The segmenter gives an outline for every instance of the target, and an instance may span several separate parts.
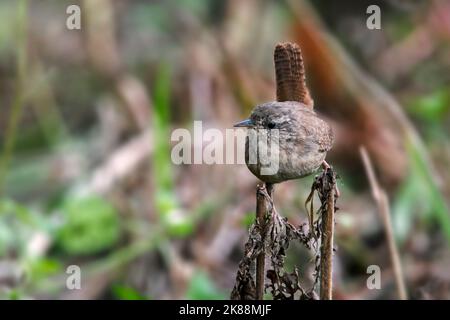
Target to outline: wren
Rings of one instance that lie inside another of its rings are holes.
[[[245,150],[245,157],[247,166],[254,175],[264,182],[272,184],[294,179],[302,178],[315,172],[320,166],[329,167],[325,160],[328,151],[332,148],[334,136],[330,126],[323,120],[319,118],[313,109],[313,102],[305,82],[305,73],[300,49],[298,45],[291,43],[285,43],[276,45],[274,55],[277,89],[277,101],[265,103],[257,106],[253,109],[249,118],[236,124],[235,127],[246,127],[255,131],[259,141],[263,138],[262,133],[270,137],[271,132],[276,133],[277,144],[275,152],[277,157],[277,172],[263,175],[262,168],[264,164],[259,161],[249,161],[259,147],[255,145],[255,139],[250,139],[247,135]]]

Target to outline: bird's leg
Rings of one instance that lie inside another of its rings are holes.
[[[331,167],[326,161],[327,160],[323,160],[322,165],[322,167],[324,170],[325,171],[329,170]]]
[[[273,194],[274,184],[270,183],[266,183],[266,189],[269,196],[272,200],[273,202]]]
[[[273,193],[274,185],[271,183],[265,183],[267,194],[269,199],[268,200],[271,206],[272,216],[274,212],[275,207],[274,209],[273,197]]]
[[[336,183],[335,186],[335,188],[334,189],[336,198],[339,198],[340,196],[340,192],[338,187]]]

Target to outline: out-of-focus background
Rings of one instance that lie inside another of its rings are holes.
[[[301,46],[306,66],[307,78],[318,113],[333,125],[337,141],[327,160],[339,172],[339,210],[337,214],[334,293],[336,299],[397,299],[396,283],[384,227],[358,151],[361,144],[367,149],[380,185],[388,194],[392,225],[409,299],[450,299],[450,136],[450,1],[293,1],[238,1],[88,0],[84,1],[4,0],[0,1],[0,297],[4,299],[180,299],[216,299],[229,297],[250,225],[254,218],[256,180],[244,165],[174,165],[171,160],[171,132],[177,128],[192,129],[194,119],[203,121],[203,128],[228,128],[248,115],[254,105],[275,99],[273,49],[278,42],[293,41]],[[278,211],[296,226],[307,221],[304,205],[314,177],[276,185],[275,200]],[[313,269],[310,252],[297,245],[288,249],[287,268],[300,267],[301,277],[308,281]],[[81,6],[81,30],[66,29],[67,7],[73,3]],[[368,30],[366,8],[373,3],[381,7],[381,30]],[[368,265],[381,266],[381,290],[369,290],[366,285]],[[66,287],[72,264],[81,268],[81,290],[71,290]]]

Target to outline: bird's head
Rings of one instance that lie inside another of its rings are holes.
[[[284,102],[270,102],[259,105],[254,108],[249,118],[235,124],[234,127],[244,127],[258,129],[265,129],[269,130],[276,129],[282,130],[287,129],[295,122],[297,118],[295,114],[300,109],[307,109],[304,105],[298,102],[292,101],[288,101]]]

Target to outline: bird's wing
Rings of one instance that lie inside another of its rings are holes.
[[[328,123],[318,118],[316,118],[322,122],[322,123],[323,124],[318,127],[318,138],[317,142],[319,145],[319,151],[325,152],[329,151],[332,147],[334,140],[334,135],[332,130]]]

